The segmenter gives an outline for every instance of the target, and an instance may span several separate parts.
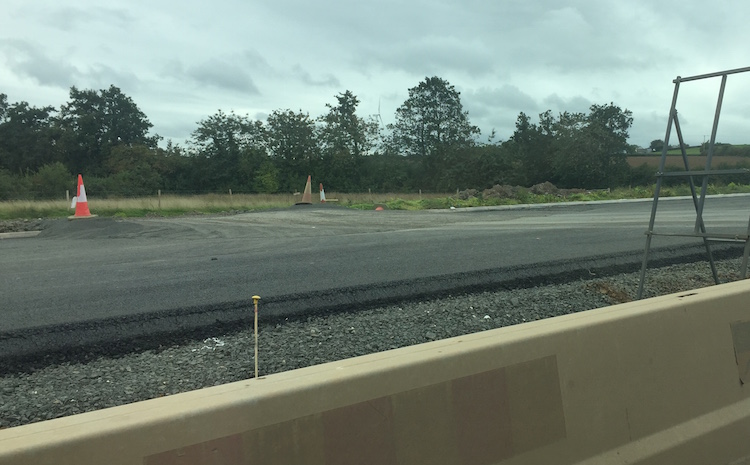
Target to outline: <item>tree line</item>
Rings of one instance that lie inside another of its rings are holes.
[[[472,124],[455,87],[441,77],[429,77],[408,91],[408,97],[396,111],[394,123],[383,126],[378,114],[365,117],[358,115],[359,100],[349,89],[336,95],[321,117],[313,117],[301,110],[275,110],[263,121],[221,110],[198,122],[188,141],[183,146],[168,141],[160,147],[161,137],[150,133],[152,124],[134,101],[115,86],[99,90],[71,88],[68,101],[60,106],[33,107],[26,102],[9,103],[7,95],[0,93],[0,199],[57,197],[74,183],[74,174],[84,174],[88,191],[103,196],[153,195],[157,190],[174,193],[206,193],[210,192],[267,193],[300,191],[308,175],[323,182],[332,191],[449,192],[459,189],[482,189],[498,185],[528,186],[548,181],[562,188],[603,188],[652,183],[650,173],[627,166],[628,133],[633,121],[631,112],[612,103],[591,106],[588,113],[563,112],[555,116],[550,110],[539,115],[537,122],[520,112],[513,133],[506,141],[494,142],[494,133],[483,142],[478,128]]]

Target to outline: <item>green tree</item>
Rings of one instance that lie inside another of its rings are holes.
[[[366,120],[358,116],[356,112],[359,101],[353,93],[347,90],[342,94],[336,95],[337,105],[325,104],[329,110],[327,114],[319,118],[320,126],[317,137],[321,148],[322,156],[321,179],[333,186],[338,191],[355,191],[360,189],[362,157],[371,153],[376,144],[379,133],[379,126],[372,118]]]
[[[467,111],[463,110],[459,92],[446,81],[438,77],[430,77],[409,90],[409,98],[396,110],[396,121],[391,127],[394,139],[403,154],[425,157],[440,156],[451,150],[473,145],[475,135],[479,133],[479,128],[470,124]]]
[[[140,145],[120,145],[112,148],[105,162],[106,173],[111,179],[107,186],[109,190],[106,194],[125,196],[152,195],[163,187],[162,173],[166,172],[166,162],[161,150]]]
[[[227,114],[220,110],[216,114],[199,122],[198,128],[193,132],[191,141],[198,156],[204,159],[198,162],[204,166],[203,179],[200,184],[203,189],[216,190],[224,190],[228,189],[252,191],[252,181],[263,162],[267,159],[266,148],[266,130],[260,121],[251,120],[247,115],[242,116],[231,112]]]
[[[559,187],[572,188],[597,188],[603,186],[590,184],[595,181],[599,183],[602,175],[599,160],[600,154],[597,153],[594,140],[584,135],[584,131],[586,124],[586,115],[582,113],[575,113],[563,112],[553,124],[554,137],[550,149],[552,175],[548,180],[552,182]]]
[[[113,85],[106,89],[97,91],[91,90],[79,90],[72,86],[70,90],[69,102],[61,107],[59,122],[62,133],[62,143],[68,167],[75,172],[87,171],[98,175],[102,174],[104,161],[109,155],[112,148],[121,145],[141,145],[151,148],[156,148],[159,137],[147,135],[152,125],[144,114],[130,97],[126,96],[118,87]]]
[[[3,93],[0,93],[0,123],[3,123],[5,120],[5,115],[6,115],[9,104],[8,105],[7,95]]]
[[[319,166],[320,158],[320,152],[317,141],[315,123],[308,114],[300,111],[296,113],[291,110],[276,110],[268,116],[266,126],[268,133],[267,141],[269,153],[279,171],[279,184],[282,191],[293,191],[301,189],[308,175],[318,175],[315,171]]]
[[[430,77],[409,90],[409,98],[396,110],[396,122],[390,126],[393,147],[402,154],[421,158],[424,166],[424,176],[421,183],[435,190],[441,182],[442,172],[449,161],[450,155],[473,145],[475,136],[479,134],[479,128],[470,124],[468,112],[463,110],[459,93],[451,84],[439,77]]]
[[[162,182],[164,183],[162,189],[166,192],[180,193],[184,194],[197,192],[196,183],[201,177],[203,173],[199,171],[198,162],[198,157],[193,153],[177,144],[173,144],[171,140],[168,140],[166,148],[159,150],[163,160],[164,165]]]
[[[629,173],[629,166],[627,162],[627,156],[629,152],[628,136],[633,122],[632,112],[621,108],[613,103],[603,105],[592,104],[587,120],[586,135],[596,142],[595,150],[601,155],[600,161],[606,187],[610,188],[626,183]]]
[[[445,177],[440,189],[446,191],[457,188],[461,189],[474,188],[480,189],[489,188],[498,184],[517,184],[514,173],[513,156],[508,144],[496,143],[480,144],[459,151],[451,156],[456,160],[444,171]]]
[[[420,168],[419,160],[414,157],[405,157],[391,152],[372,154],[372,156],[363,158],[363,169],[362,186],[363,190],[369,189],[373,192],[414,192],[420,188],[415,184]]]
[[[560,187],[596,188],[611,188],[628,182],[629,168],[627,161],[628,146],[627,141],[630,127],[633,121],[631,112],[611,103],[607,105],[591,105],[589,115],[578,113],[562,113],[555,125],[554,160],[553,158],[554,180]]]
[[[521,111],[516,122],[516,128],[507,145],[514,161],[513,165],[516,175],[516,184],[529,186],[551,180],[553,176],[551,163],[552,157],[552,146],[554,139],[554,133],[553,129],[554,119],[550,110],[539,115],[539,124],[534,124],[526,114]]]
[[[8,104],[5,94],[0,94],[0,166],[20,175],[33,172],[39,169],[42,165],[54,162],[58,159],[56,145],[59,135],[53,126],[53,114],[55,110],[52,106],[38,108],[31,106],[26,102]]]
[[[372,118],[367,120],[359,117],[356,113],[360,101],[351,91],[347,91],[334,97],[338,100],[336,105],[326,104],[329,112],[325,115],[318,119],[323,125],[319,132],[319,139],[322,151],[326,153],[345,152],[354,157],[359,157],[370,154],[376,143],[379,131],[377,122]]]
[[[664,141],[660,139],[655,139],[657,140],[652,140],[649,146],[651,152],[658,152],[660,153],[663,149],[664,145]]]

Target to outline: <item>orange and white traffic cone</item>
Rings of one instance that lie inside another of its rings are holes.
[[[325,194],[324,190],[323,185],[324,184],[320,183],[320,202],[325,204],[326,200]]]
[[[301,201],[296,203],[296,205],[303,205],[312,204],[311,189],[311,176],[309,175],[307,179],[307,181],[303,195]]]
[[[89,209],[84,185],[82,179],[82,177],[79,173],[78,178],[77,194],[72,200],[71,208],[75,208],[75,213],[73,216],[69,216],[69,219],[88,218],[94,217],[97,215],[92,215]]]

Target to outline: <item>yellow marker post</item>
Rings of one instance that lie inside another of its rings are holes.
[[[254,358],[255,362],[255,378],[258,378],[258,302],[261,296],[255,295],[252,298],[254,302],[254,326],[255,348],[255,354]]]

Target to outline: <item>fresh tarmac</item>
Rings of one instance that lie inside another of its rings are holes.
[[[622,201],[506,208],[502,207],[436,211],[357,211],[329,205],[292,207],[288,209],[227,216],[196,216],[175,218],[56,220],[36,237],[0,241],[1,273],[0,353],[10,356],[47,352],[80,344],[101,343],[210,325],[251,320],[252,294],[261,295],[260,318],[351,306],[363,306],[417,296],[477,289],[503,282],[616,267],[636,267],[640,264],[651,207],[651,201]],[[704,217],[709,230],[743,233],[747,230],[747,196],[726,196],[707,200]],[[661,199],[655,230],[666,232],[692,232],[695,215],[690,199]],[[653,259],[674,260],[703,251],[700,240],[693,238],[655,237]]]

